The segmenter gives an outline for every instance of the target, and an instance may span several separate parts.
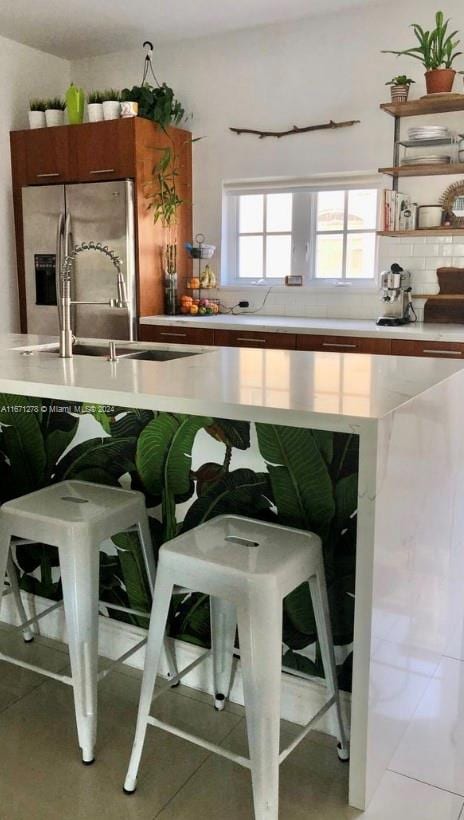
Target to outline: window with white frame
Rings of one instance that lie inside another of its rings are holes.
[[[293,274],[303,275],[305,284],[327,285],[334,284],[374,284],[376,272],[376,231],[378,219],[378,186],[373,184],[355,185],[306,190],[302,188],[285,190],[257,189],[250,191],[227,191],[225,202],[223,240],[223,283],[262,284],[282,284],[286,275]]]

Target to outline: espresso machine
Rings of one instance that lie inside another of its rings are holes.
[[[382,292],[381,298],[384,305],[384,310],[383,315],[378,318],[376,324],[382,326],[399,326],[418,320],[413,307],[411,293],[412,289],[411,284],[411,273],[402,269],[397,263],[392,263],[390,270],[382,272],[380,279],[380,284]]]

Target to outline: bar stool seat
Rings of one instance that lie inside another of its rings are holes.
[[[256,820],[278,820],[279,765],[330,707],[335,706],[340,758],[348,759],[348,744],[341,714],[320,537],[308,532],[233,515],[224,515],[211,520],[165,543],[160,551],[135,737],[124,789],[128,794],[136,790],[136,780],[148,724],[167,730],[251,769]],[[178,680],[212,652],[216,707],[229,695],[235,632],[238,624],[241,665],[250,759],[230,752],[151,716],[150,710],[172,592],[176,585],[211,595],[212,648],[178,675]],[[280,696],[282,649],[282,606],[284,597],[303,583],[309,583],[329,697],[326,703],[306,725],[287,749],[280,751]]]
[[[99,545],[105,539],[135,527],[138,533],[149,584],[153,592],[155,577],[155,566],[144,496],[139,492],[82,481],[69,480],[52,485],[5,503],[0,509],[0,583],[4,585],[5,573],[8,567],[8,579],[14,572],[10,551],[13,537],[48,544],[58,548],[64,602],[55,603],[45,611],[23,623],[18,628],[24,630],[57,607],[64,605],[72,676],[59,675],[0,653],[0,659],[9,661],[57,679],[73,687],[75,712],[79,744],[84,764],[93,762],[96,733],[98,679],[106,675],[108,668],[98,675],[99,555]],[[118,660],[125,659],[145,643],[145,638]],[[105,607],[111,609],[111,604],[104,602]],[[175,661],[169,657],[171,668]]]

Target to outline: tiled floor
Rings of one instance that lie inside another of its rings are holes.
[[[128,669],[113,673],[99,685],[99,728],[96,764],[87,768],[81,764],[76,741],[71,689],[57,682],[0,662],[0,820],[208,820],[253,820],[249,773],[241,767],[150,726],[136,794],[126,797],[121,789],[131,747],[141,675]],[[282,765],[280,820],[417,820],[464,820],[464,721],[455,719],[464,708],[464,696],[459,690],[463,662],[445,658],[419,707],[424,718],[420,728],[407,734],[382,782],[369,810],[363,814],[346,806],[348,767],[338,761],[331,738],[312,733]],[[208,697],[181,686],[156,702],[155,714],[238,752],[246,752],[246,735],[242,708],[229,703],[224,713],[215,713]],[[26,647],[20,638],[2,628],[2,649],[26,656],[56,672],[68,668],[64,646],[45,639]],[[442,727],[438,738],[431,728],[437,708],[442,716]],[[287,723],[282,729],[284,743],[294,733],[295,727]]]

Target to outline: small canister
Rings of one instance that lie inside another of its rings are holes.
[[[121,118],[127,118],[134,117],[138,115],[138,102],[134,101],[121,101]]]
[[[418,229],[429,229],[438,228],[442,225],[443,212],[443,208],[439,205],[424,205],[418,207]]]

